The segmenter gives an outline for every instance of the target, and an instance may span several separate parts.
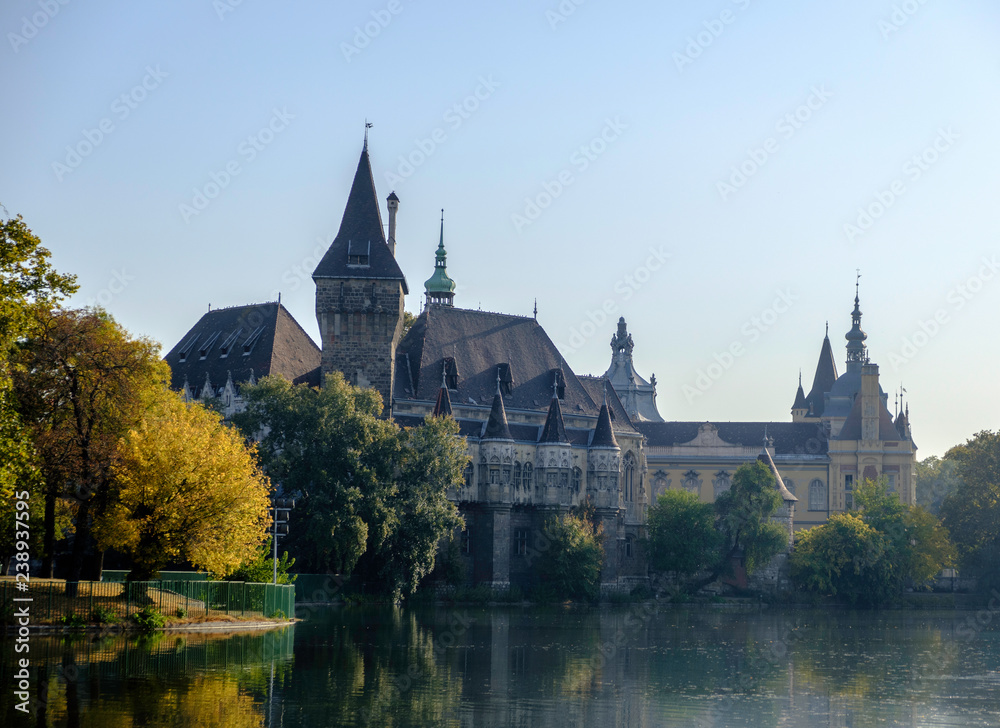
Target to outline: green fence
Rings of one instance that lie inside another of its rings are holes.
[[[239,617],[273,617],[280,614],[289,617],[294,616],[295,590],[293,586],[240,582],[210,581],[90,582],[69,583],[36,581],[29,584],[27,591],[21,591],[13,580],[0,581],[0,612],[8,623],[14,610],[14,599],[30,598],[28,605],[32,624],[57,621],[74,613],[91,622],[96,614],[123,620],[148,605],[169,616],[208,617],[224,615]]]
[[[165,581],[207,581],[210,575],[205,572],[183,571],[161,571],[159,574],[159,579]],[[130,570],[116,570],[106,569],[102,571],[101,578],[101,582],[124,582],[127,578]]]

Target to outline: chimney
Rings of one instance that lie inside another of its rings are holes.
[[[394,191],[387,197],[387,206],[389,218],[388,237],[387,243],[392,254],[395,255],[395,245],[396,215],[398,210],[399,200]]]
[[[879,441],[879,401],[880,397],[879,390],[879,374],[878,365],[868,363],[861,366],[861,390],[858,396],[861,397],[862,431],[862,441]]]

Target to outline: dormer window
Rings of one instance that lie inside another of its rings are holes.
[[[347,262],[349,266],[354,266],[365,267],[369,266],[370,254],[370,241],[358,242],[352,240],[348,242],[348,258]]]
[[[501,393],[505,396],[511,395],[513,388],[513,380],[511,367],[509,363],[501,363],[497,365]]]
[[[216,332],[199,347],[200,360],[205,360],[212,347],[219,336],[220,332]]]
[[[254,330],[247,338],[243,345],[243,356],[248,356],[259,339],[264,330],[263,325]]]
[[[220,358],[226,358],[242,332],[242,328],[240,328],[226,338],[220,348]]]
[[[180,362],[185,362],[193,349],[198,340],[199,336],[196,334],[191,337],[188,340],[181,349],[178,356]]]
[[[453,357],[445,357],[444,362],[445,379],[446,385],[449,390],[457,390],[459,374],[456,361]]]

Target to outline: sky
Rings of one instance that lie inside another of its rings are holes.
[[[207,0],[145,3],[9,0],[0,9],[0,87],[7,102],[0,120],[0,214],[21,215],[52,253],[55,267],[79,276],[74,305],[101,305],[134,334],[152,337],[168,350],[211,307],[280,299],[317,342],[312,269],[336,233],[369,120],[369,150],[381,205],[391,190],[400,197],[396,253],[409,285],[408,310],[419,313],[424,281],[431,275],[443,207],[449,275],[457,281],[456,306],[530,316],[537,299],[538,320],[578,374],[605,372],[618,316],[627,320],[639,373],[657,376],[659,412],[670,421],[788,421],[800,370],[808,392],[827,322],[841,373],[857,278],[867,342],[892,410],[902,385],[921,460],[998,425],[1000,216],[996,215],[1000,153],[1000,7],[987,0],[845,0],[840,3],[523,1],[469,3],[396,0],[344,3]]]

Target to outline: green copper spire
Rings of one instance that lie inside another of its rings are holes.
[[[443,240],[443,216],[444,210],[442,209],[440,240],[436,253],[434,274],[425,282],[426,299],[428,304],[438,304],[452,306],[456,284],[447,274],[446,267],[446,259],[447,255]]]

